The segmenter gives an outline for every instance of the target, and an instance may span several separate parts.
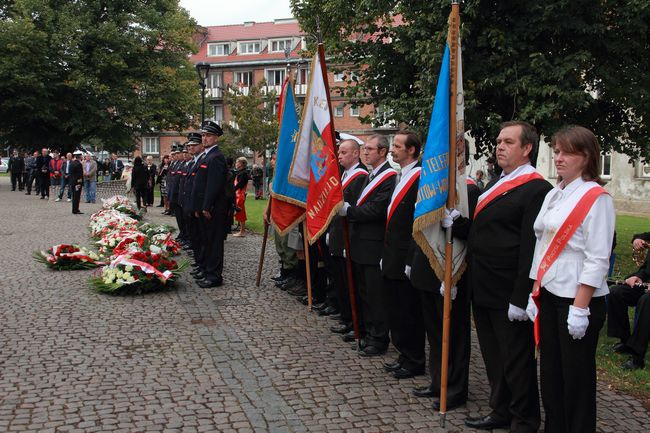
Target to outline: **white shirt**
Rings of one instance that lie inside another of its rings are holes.
[[[398,175],[398,180],[397,184],[401,183],[401,182],[411,170],[415,167],[418,162],[417,158],[416,160],[409,164],[404,167],[402,167],[400,172]]]
[[[343,172],[342,179],[343,177],[346,179],[359,167],[360,163],[355,163],[353,166]]]
[[[611,195],[601,194],[596,200],[585,218],[557,258],[546,272],[540,285],[556,296],[574,299],[581,283],[597,288],[593,296],[603,296],[609,293],[606,281],[615,226],[615,211]],[[529,278],[536,280],[539,265],[554,236],[582,196],[597,183],[587,182],[581,178],[577,178],[566,186],[562,183],[554,188],[547,194],[534,224],[534,229],[537,240]]]

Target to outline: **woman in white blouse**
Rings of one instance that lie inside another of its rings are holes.
[[[535,287],[540,287],[539,332],[541,394],[546,415],[544,432],[561,433],[595,432],[596,420],[596,377],[595,354],[599,333],[604,323],[606,312],[605,297],[608,293],[606,279],[615,225],[615,213],[612,198],[600,188],[603,183],[599,177],[600,149],[597,139],[590,130],[579,126],[568,126],[556,133],[551,142],[559,184],[548,193],[534,224],[537,240],[530,278],[536,281]],[[556,240],[561,247],[554,247],[559,253],[554,261],[549,262],[552,241],[567,219],[571,220],[570,215],[574,215],[576,229],[566,242]],[[596,198],[587,204],[577,205],[591,188],[599,188],[591,192]],[[538,312],[532,299],[527,310],[532,321]],[[587,215],[581,218],[576,208],[583,208]],[[537,281],[538,275],[542,275],[542,281]]]

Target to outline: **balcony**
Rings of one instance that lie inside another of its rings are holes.
[[[307,92],[307,89],[308,85],[306,84],[295,84],[294,89],[294,91],[295,95],[300,96],[305,96]]]
[[[282,90],[282,86],[280,85],[266,85],[268,86],[263,86],[261,89],[262,94],[266,95],[267,94],[273,92],[278,96],[280,95]]]
[[[218,99],[222,99],[223,97],[223,89],[221,88],[207,88],[206,91],[206,96],[209,98]]]

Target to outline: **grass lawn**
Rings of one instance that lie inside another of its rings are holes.
[[[618,339],[606,337],[607,323],[602,329],[597,352],[597,362],[599,379],[604,379],[609,385],[615,389],[635,395],[643,400],[646,408],[650,410],[650,367],[646,366],[644,370],[627,371],[620,369],[620,365],[628,359],[628,355],[620,355],[611,351],[611,347]],[[617,215],[616,230],[617,234],[616,259],[613,274],[617,279],[622,279],[639,268],[632,260],[631,238],[635,234],[650,231],[650,218],[624,215]],[[632,320],[634,309],[630,308],[629,315]]]

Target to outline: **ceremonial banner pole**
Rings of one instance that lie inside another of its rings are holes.
[[[306,224],[303,224],[303,235],[304,251],[306,267],[306,281],[307,285],[308,307],[309,311],[313,310],[312,309],[312,287],[311,276],[310,259],[309,252],[308,233]]]
[[[264,261],[269,229],[269,225],[268,221],[270,217],[270,209],[272,205],[272,197],[269,197],[269,204],[268,211],[264,218],[264,232],[263,239],[258,268],[256,279],[256,287],[260,287],[261,275]]]
[[[347,217],[343,217],[342,224],[343,222],[343,229],[344,245],[346,253],[345,255],[349,297],[351,306],[351,312],[355,341],[357,345],[357,350],[361,349],[361,341],[360,330],[357,311],[356,292],[354,282],[353,271],[351,257],[348,222]]]
[[[452,0],[452,9],[449,20],[450,74],[449,129],[449,161],[448,193],[446,205],[448,209],[456,208],[456,176],[457,172],[456,135],[457,126],[456,121],[456,114],[458,77],[459,13],[459,5],[457,0]],[[444,429],[447,406],[448,367],[450,326],[453,261],[453,246],[452,227],[446,230],[445,263],[444,282],[445,286],[443,316],[442,350],[441,371],[440,409],[440,424]]]

